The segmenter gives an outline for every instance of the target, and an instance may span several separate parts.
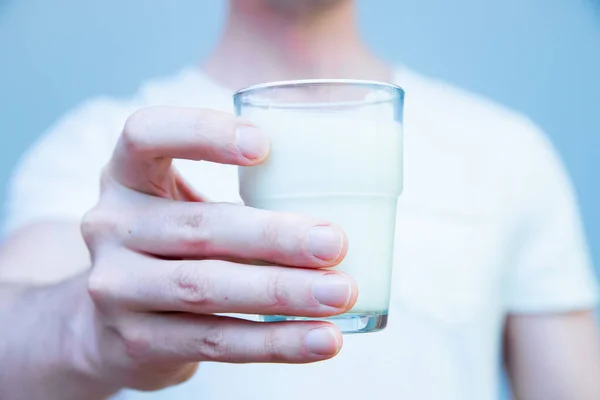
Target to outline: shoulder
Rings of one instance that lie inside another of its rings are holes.
[[[530,119],[523,114],[483,96],[461,88],[444,81],[422,75],[407,69],[400,69],[398,73],[401,84],[406,86],[408,118],[412,118],[430,135],[434,135],[444,143],[455,143],[455,147],[467,148],[476,148],[480,152],[485,152],[486,148],[498,153],[498,149],[491,146],[500,146],[500,150],[511,148],[512,152],[532,150],[541,144],[545,148],[548,142],[542,130]]]
[[[493,204],[514,214],[517,208],[527,207],[540,199],[532,197],[538,192],[543,192],[544,188],[571,189],[561,160],[544,131],[529,118],[518,112],[485,97],[460,88],[452,84],[419,74],[408,69],[399,69],[398,81],[406,90],[405,118],[407,130],[414,129],[413,135],[420,135],[451,164],[460,166],[479,200],[489,206]]]

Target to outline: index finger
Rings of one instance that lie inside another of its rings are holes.
[[[171,107],[152,107],[139,110],[128,118],[113,154],[108,170],[113,179],[126,186],[144,193],[154,194],[158,186],[174,184],[176,177],[171,168],[172,158],[202,160],[233,165],[248,166],[260,163],[267,155],[270,149],[268,138],[257,128],[248,122],[227,113],[203,109]]]

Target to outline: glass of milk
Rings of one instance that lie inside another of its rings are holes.
[[[386,327],[389,305],[397,202],[403,188],[403,163],[402,128],[404,93],[400,87],[386,83],[356,80],[302,80],[262,84],[238,91],[234,96],[236,114],[252,122],[267,132],[271,141],[271,153],[262,165],[250,167],[241,167],[239,171],[240,194],[247,206],[276,211],[293,212],[327,220],[340,226],[346,233],[349,243],[347,256],[336,268],[349,274],[356,280],[359,290],[358,302],[348,313],[324,319],[339,325],[343,333],[358,333],[378,331]],[[262,321],[306,320],[310,318],[291,316],[261,316]]]

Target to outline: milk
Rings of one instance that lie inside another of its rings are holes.
[[[337,268],[349,274],[356,280],[359,290],[358,301],[350,313],[354,315],[387,315],[389,299],[397,200],[402,190],[402,142],[401,127],[386,111],[387,119],[377,112],[348,114],[329,112],[306,111],[249,107],[241,115],[266,131],[271,141],[271,152],[267,160],[259,166],[240,168],[240,193],[246,205],[263,209],[296,213],[328,220],[340,226],[347,234],[349,245],[347,256]]]

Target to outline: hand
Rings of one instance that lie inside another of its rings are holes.
[[[102,193],[98,205],[86,215],[82,223],[82,232],[92,256],[92,267],[87,286],[96,325],[93,362],[99,373],[124,387],[146,390],[158,389],[189,379],[201,361],[240,363],[260,362],[307,363],[331,358],[340,351],[343,336],[334,325],[324,322],[262,323],[215,314],[251,314],[326,317],[349,311],[357,299],[357,289],[354,280],[340,272],[329,270],[343,259],[348,248],[344,232],[329,222],[297,215],[272,212],[231,204],[205,202],[180,176],[171,165],[174,158],[247,166],[258,164],[268,155],[268,139],[250,124],[228,114],[205,110],[161,107],[141,110],[129,118],[102,179]]]

